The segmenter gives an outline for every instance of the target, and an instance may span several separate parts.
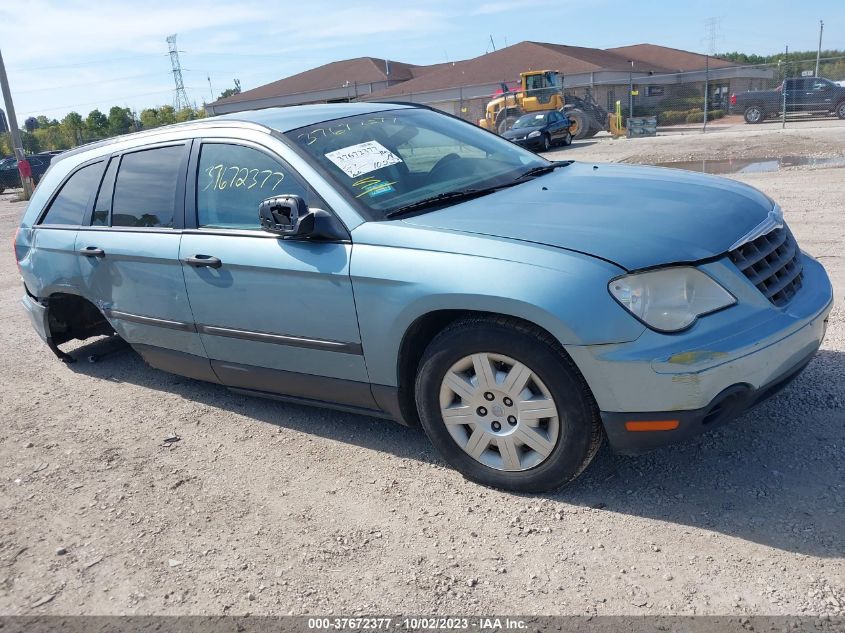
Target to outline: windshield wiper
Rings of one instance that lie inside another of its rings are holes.
[[[527,178],[531,178],[546,174],[560,167],[568,166],[575,161],[557,161],[547,165],[540,166],[530,169],[516,177],[516,180],[523,180]]]
[[[504,187],[500,185],[498,186],[483,188],[472,188],[447,192],[428,197],[398,208],[386,214],[385,218],[392,218],[422,209],[438,205],[448,201],[469,199],[492,193]]]

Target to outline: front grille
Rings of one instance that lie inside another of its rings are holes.
[[[730,258],[739,269],[774,305],[781,307],[789,303],[802,285],[803,273],[800,251],[794,238],[787,227],[783,226],[740,246],[729,253]]]

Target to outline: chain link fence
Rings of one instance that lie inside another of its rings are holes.
[[[622,127],[629,117],[655,118],[658,133],[666,133],[720,129],[735,125],[779,122],[786,125],[832,117],[845,118],[845,57],[821,58],[816,71],[816,60],[790,60],[756,65],[735,65],[713,58],[713,64],[700,70],[662,74],[636,72],[636,67],[629,73],[617,73],[613,80],[589,81],[564,77],[563,89],[569,103],[573,97],[595,104],[603,115],[617,116]],[[403,100],[429,105],[474,123],[484,118],[487,103],[503,93],[489,84],[463,86],[455,89],[405,94]],[[511,92],[520,90],[518,77],[513,81],[504,82]],[[605,119],[599,129],[590,130],[589,136],[610,129]]]

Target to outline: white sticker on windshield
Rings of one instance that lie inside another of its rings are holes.
[[[368,141],[327,153],[324,155],[352,179],[387,166],[403,162],[400,158],[376,141]]]

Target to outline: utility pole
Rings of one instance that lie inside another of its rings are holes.
[[[815,71],[814,76],[817,77],[819,76],[819,67],[820,55],[822,44],[822,38],[824,25],[823,20],[820,20],[820,25],[819,42],[817,51],[817,55],[815,67]]]
[[[631,69],[629,71],[629,119],[633,117],[633,89],[632,76],[634,65],[634,60],[629,60],[631,65]]]
[[[33,189],[33,185],[28,168],[23,148],[9,85],[4,63],[2,56],[2,52],[0,52],[0,89],[2,89],[10,135],[12,141],[13,151],[18,161],[18,167],[24,191],[24,199],[27,200],[31,197]]]
[[[782,115],[782,129],[785,129],[786,119],[787,97],[788,62],[788,45],[786,45],[785,50],[784,67],[784,71],[782,89],[783,96]]]
[[[174,102],[174,107],[176,111],[190,107],[190,103],[185,90],[183,82],[182,72],[176,40],[177,34],[173,34],[166,38],[168,45],[175,85]]]
[[[705,59],[705,85],[704,90],[703,129],[703,133],[707,133],[706,132],[708,117],[709,93],[709,55],[707,55]]]

